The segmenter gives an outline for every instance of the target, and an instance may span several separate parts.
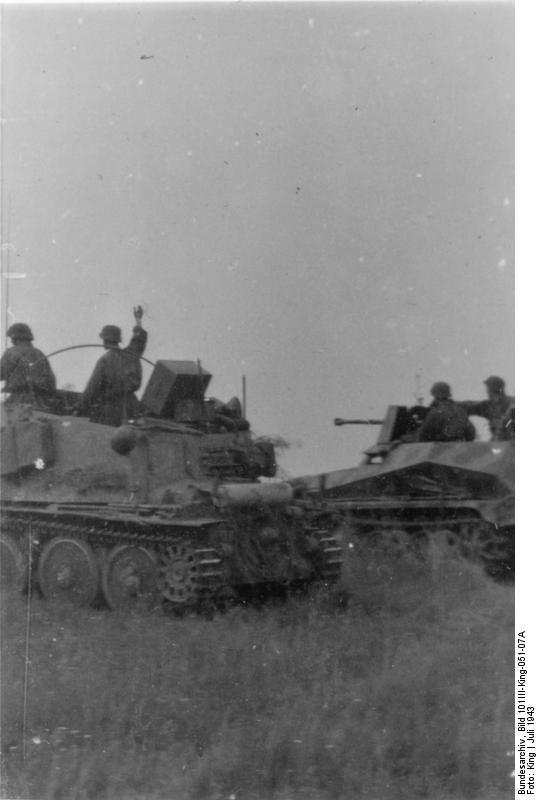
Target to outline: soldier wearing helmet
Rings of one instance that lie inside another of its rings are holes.
[[[132,337],[127,347],[122,349],[119,345],[122,339],[120,328],[114,325],[105,325],[99,333],[106,351],[97,362],[83,394],[79,408],[80,413],[88,413],[91,421],[117,426],[136,415],[139,407],[135,393],[141,385],[142,373],[140,358],[145,350],[147,339],[147,332],[140,326],[144,310],[139,306],[134,309],[135,324]]]
[[[9,394],[9,403],[29,403],[45,409],[56,392],[56,380],[47,358],[41,351],[32,345],[33,334],[29,326],[24,323],[15,323],[7,330],[7,335],[11,340],[12,346],[5,351],[0,360],[0,380],[6,381],[2,391]]]
[[[506,394],[505,389],[505,382],[500,376],[492,375],[484,381],[487,391],[487,399],[482,401],[465,401],[461,404],[469,415],[474,415],[482,417],[488,420],[492,440],[513,440],[515,436],[515,398]]]
[[[437,382],[430,388],[433,399],[428,412],[418,432],[418,441],[424,442],[435,441],[449,442],[458,441],[472,441],[475,437],[475,429],[470,421],[466,412],[461,406],[452,399],[450,385],[444,382]]]

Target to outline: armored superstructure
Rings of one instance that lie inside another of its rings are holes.
[[[226,404],[205,397],[211,376],[197,361],[157,361],[142,398],[142,415],[116,428],[91,421],[76,413],[77,393],[57,391],[49,411],[21,404],[4,405],[2,424],[2,580],[28,584],[33,578],[44,597],[88,605],[104,601],[113,609],[153,607],[166,603],[177,609],[197,608],[206,603],[222,604],[256,587],[290,587],[318,581],[334,582],[339,576],[341,548],[334,534],[335,520],[321,509],[305,508],[293,501],[293,488],[288,482],[275,480],[276,464],[273,445],[252,435],[238,399]]]
[[[364,460],[355,467],[299,478],[292,482],[296,492],[343,518],[352,536],[393,549],[403,548],[422,552],[433,541],[443,541],[459,550],[466,557],[482,561],[488,573],[497,578],[512,579],[514,575],[514,507],[515,475],[514,440],[420,442],[417,433],[425,409],[419,407],[390,406],[384,419],[335,420],[335,425],[354,424],[380,425],[377,442],[366,450]]]

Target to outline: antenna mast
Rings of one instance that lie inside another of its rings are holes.
[[[415,398],[418,405],[423,406],[424,402],[424,398],[422,393],[421,376],[421,372],[419,369],[415,376]]]

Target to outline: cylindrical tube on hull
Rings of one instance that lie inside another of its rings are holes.
[[[236,484],[226,484],[219,487],[216,492],[217,504],[229,507],[243,507],[255,505],[281,505],[293,500],[293,487],[288,483],[283,481],[276,483],[258,483]]]

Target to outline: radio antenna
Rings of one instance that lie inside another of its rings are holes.
[[[419,371],[415,374],[415,398],[418,405],[423,406],[424,402],[424,398],[422,393],[421,376],[421,371],[417,370]]]

